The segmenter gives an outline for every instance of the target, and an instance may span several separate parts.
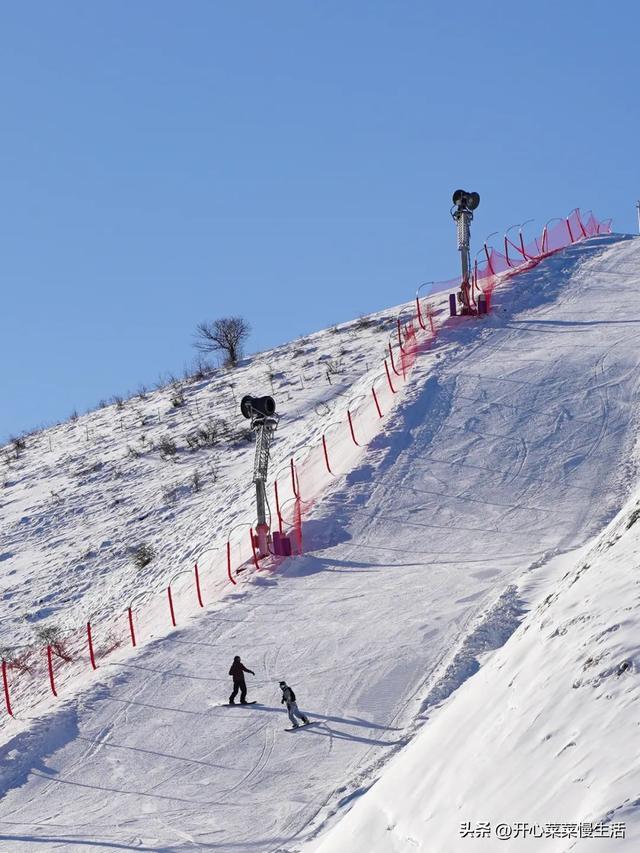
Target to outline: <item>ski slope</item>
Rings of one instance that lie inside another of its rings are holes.
[[[423,724],[425,709],[446,698],[478,669],[478,653],[501,645],[517,627],[527,602],[513,584],[528,568],[542,574],[548,559],[585,546],[615,517],[635,485],[640,317],[638,241],[607,236],[574,246],[505,284],[495,295],[492,315],[482,320],[461,319],[442,332],[435,347],[420,356],[403,397],[356,467],[324,495],[305,526],[306,554],[225,594],[206,613],[125,659],[103,665],[81,694],[3,727],[0,760],[0,842],[15,850],[146,850],[295,851],[308,841],[325,844],[323,835],[372,784]],[[205,542],[199,497],[190,508],[156,509],[142,523],[159,528],[170,559],[190,556]],[[256,673],[248,695],[262,704],[246,708],[222,706],[229,689],[228,668],[235,653]],[[300,732],[287,733],[277,682],[283,677],[296,689],[300,706],[317,724]],[[318,434],[309,396],[302,402],[291,392],[297,423],[286,447]],[[351,361],[356,379],[363,371],[363,354],[374,346],[375,332],[367,328],[353,338]],[[207,498],[228,524],[241,508],[241,495],[227,492],[214,499],[213,484]],[[110,589],[75,594],[113,597],[136,588],[124,558]],[[249,479],[249,451],[229,471]],[[198,543],[185,543],[185,530],[197,531]],[[69,537],[75,534],[72,516],[64,515]],[[277,355],[285,365],[292,352],[284,347]],[[333,385],[324,389],[330,404],[337,391]],[[18,549],[17,533],[5,553]]]

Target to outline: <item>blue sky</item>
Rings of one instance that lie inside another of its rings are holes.
[[[411,298],[419,282],[455,276],[459,264],[449,209],[451,192],[459,186],[482,193],[472,235],[477,248],[489,233],[533,217],[537,225],[578,205],[614,219],[615,231],[636,231],[634,204],[640,193],[637,35],[640,30],[640,4],[634,2],[493,3],[359,0],[216,2],[150,0],[52,3],[3,3],[0,39],[0,188],[0,271],[2,287],[0,440],[94,406],[97,402],[182,369],[194,358],[193,332],[198,321],[242,314],[254,327],[248,348],[252,352]]]

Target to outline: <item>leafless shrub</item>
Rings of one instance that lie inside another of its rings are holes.
[[[115,405],[118,411],[122,411],[125,407],[124,401],[121,395],[115,395],[112,397],[112,401]]]
[[[24,437],[12,437],[10,440],[16,459],[18,459],[27,446],[26,441]]]
[[[28,660],[29,650],[24,650],[20,651],[10,647],[2,647],[0,650],[0,659],[5,661],[9,669],[13,670],[17,670],[21,672],[31,672],[32,668]]]
[[[210,363],[200,355],[184,370],[184,379],[191,381],[200,381],[208,378],[214,373],[214,369]]]
[[[185,438],[186,443],[190,450],[194,451],[200,449],[200,440],[199,435],[197,430],[194,430],[186,435]]]
[[[146,543],[142,543],[134,549],[133,556],[133,560],[137,568],[142,569],[152,562],[156,555],[155,549],[150,545]]]
[[[166,457],[173,456],[177,454],[177,446],[174,440],[168,434],[163,436],[160,440],[158,444],[158,448],[161,454]]]
[[[239,427],[226,431],[225,438],[229,446],[236,448],[245,444],[253,442],[253,433],[249,428],[243,427]]]
[[[176,383],[172,385],[172,390],[170,398],[171,403],[174,408],[181,408],[185,406],[186,402],[183,388],[178,384]]]
[[[226,428],[226,424],[221,420],[216,420],[209,418],[203,425],[190,432],[186,437],[187,443],[191,450],[196,450],[207,447],[210,448],[217,445]]]
[[[35,629],[36,636],[38,640],[47,645],[53,644],[61,640],[61,630],[59,626],[54,624],[37,626]]]
[[[361,315],[358,319],[355,324],[355,328],[358,330],[364,330],[378,325],[376,321],[369,316]]]
[[[162,488],[162,496],[165,503],[171,505],[176,503],[179,497],[180,491],[179,487],[172,487],[166,486]]]
[[[76,422],[78,419],[78,414],[77,410],[74,409],[71,414],[69,419],[71,420],[69,421]]]
[[[65,646],[60,627],[52,623],[36,627],[35,632],[38,639],[44,645],[50,646],[55,653],[65,661],[71,661],[72,657],[68,653]]]

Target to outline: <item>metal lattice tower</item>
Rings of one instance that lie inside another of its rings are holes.
[[[457,226],[457,244],[458,250],[461,254],[462,276],[461,288],[459,298],[463,305],[463,313],[473,313],[469,296],[471,271],[470,248],[470,225],[473,219],[473,211],[479,206],[480,198],[479,193],[456,190],[453,195],[453,206],[451,210],[451,214]]]
[[[266,485],[272,440],[274,433],[278,426],[279,416],[275,414],[275,402],[272,397],[254,397],[247,395],[241,400],[241,413],[250,420],[250,426],[256,437],[256,445],[253,480],[256,491],[257,524],[256,529],[259,555],[263,557],[269,555],[269,525],[267,521],[267,510]]]
[[[257,516],[258,526],[266,524],[266,485],[271,445],[274,433],[277,427],[277,420],[272,417],[261,417],[252,417],[251,426],[256,435],[256,448],[254,464],[254,474],[253,481],[256,486]]]

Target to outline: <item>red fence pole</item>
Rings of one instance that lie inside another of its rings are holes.
[[[94,671],[97,667],[95,660],[91,629],[90,622],[87,622],[87,636],[89,652],[91,665]]]
[[[233,585],[237,585],[237,583],[234,579],[232,575],[231,562],[231,548],[230,543],[231,542],[227,541],[227,567],[228,577],[230,581]]]
[[[200,607],[203,608],[204,606],[202,598],[200,582],[198,565],[197,560],[194,566],[195,582],[198,602]]]
[[[375,390],[375,387],[372,386],[372,393],[374,401],[378,414],[380,418],[383,418],[383,416],[379,403]]]
[[[350,410],[347,410],[348,419],[351,435],[353,441],[356,446],[360,446],[355,436],[353,423],[352,420],[352,416]]]
[[[428,317],[430,325],[431,332],[435,335],[435,330],[433,318],[433,312],[430,303],[428,303]],[[477,281],[477,262],[476,264],[476,283]]]
[[[333,475],[329,462],[328,453],[325,435],[323,433],[322,438],[322,442],[326,467],[329,473]]]
[[[295,530],[297,535],[298,543],[298,551],[300,556],[303,552],[302,531],[301,501],[297,500],[295,504],[294,513],[294,522]]]
[[[134,625],[132,607],[128,607],[128,619],[131,639],[133,648],[137,646]]]
[[[393,394],[397,393],[395,389],[393,387],[389,370],[387,362],[385,358],[384,364],[389,386]]]
[[[255,545],[254,534],[253,528],[250,528],[250,535],[253,557],[256,570],[259,570],[259,566],[257,554],[255,549]]]
[[[488,249],[486,242],[484,245],[484,249],[487,260],[487,263],[491,274],[495,276],[495,271],[493,267]]]
[[[568,216],[565,221],[566,221],[567,228],[569,233],[571,243],[573,244],[574,240]]]
[[[504,243],[505,255],[507,262],[508,266],[510,267],[512,266],[508,253],[508,242],[506,234],[504,236]]]
[[[50,644],[47,647],[48,671],[51,690],[54,696],[58,696],[55,686],[53,666],[52,657],[52,648]]]
[[[274,488],[276,508],[278,520],[279,532],[282,536],[283,532],[283,528],[281,512],[279,499],[278,484],[276,479],[274,482]]]
[[[420,303],[419,297],[416,295],[417,315],[418,320],[421,328],[426,331],[426,328],[423,321]]]
[[[580,214],[580,210],[576,208],[576,217],[580,226],[584,238],[587,238],[587,234],[583,224],[582,221]]]
[[[390,357],[391,365],[394,372],[397,376],[400,376],[400,374],[397,370],[395,366],[394,361],[392,347],[391,343],[389,340],[388,346]]]
[[[167,588],[168,599],[172,624],[175,628],[177,624],[176,622],[175,614],[172,596],[170,584]]]
[[[5,702],[7,711],[9,715],[13,717],[13,713],[10,701],[9,687],[8,682],[6,661],[3,658],[2,663],[2,673],[4,692]]]
[[[300,497],[298,490],[296,486],[296,476],[294,463],[293,456],[290,461],[291,474],[292,482],[292,489],[295,497],[298,498]]]
[[[400,318],[398,315],[397,320],[397,326],[398,342],[401,352],[404,352],[404,348],[402,343],[401,328]]]

